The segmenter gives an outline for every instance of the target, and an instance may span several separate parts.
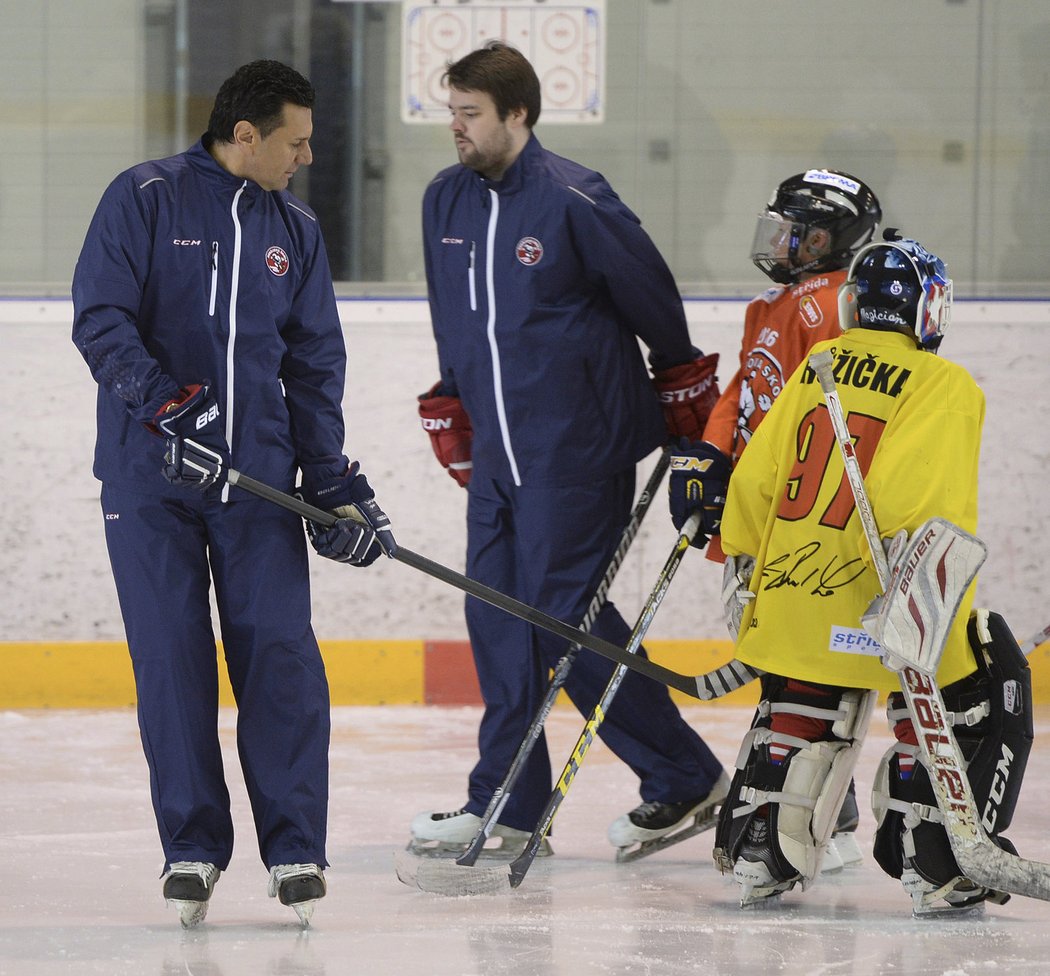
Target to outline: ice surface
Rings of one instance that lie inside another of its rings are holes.
[[[1004,906],[989,906],[982,920],[914,921],[902,888],[881,873],[870,857],[871,813],[862,809],[863,866],[786,896],[779,907],[740,911],[734,883],[718,874],[710,861],[711,833],[637,862],[618,866],[604,835],[609,822],[638,802],[635,777],[599,743],[589,753],[554,824],[555,857],[535,862],[520,888],[500,894],[450,898],[410,889],[395,880],[394,857],[407,841],[408,822],[419,809],[459,807],[474,754],[479,708],[406,707],[336,708],[333,734],[328,897],[317,906],[311,931],[301,932],[293,912],[266,896],[267,873],[258,858],[248,806],[236,761],[234,712],[224,709],[220,723],[240,840],[233,861],[217,885],[208,919],[199,929],[184,932],[160,895],[161,856],[149,801],[147,775],[133,711],[0,712],[0,756],[5,784],[0,800],[0,975],[5,976],[358,976],[676,976],[680,974],[845,974],[855,976],[976,976],[990,973],[1039,974],[1050,972],[1050,904],[1016,897]],[[1039,740],[1050,725],[1050,708],[1038,715],[1036,743],[1011,837],[1025,855],[1049,861],[1045,825],[1050,799],[1050,756]],[[747,708],[695,705],[684,712],[724,762],[731,763],[751,714]],[[547,724],[555,770],[566,761],[583,723],[573,710],[558,707]],[[890,741],[877,712],[857,771],[859,793],[866,798],[875,764]]]

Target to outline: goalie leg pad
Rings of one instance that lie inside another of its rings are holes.
[[[800,881],[805,888],[819,873],[820,864],[852,775],[877,693],[873,692],[808,684],[766,674],[763,680],[763,698],[738,756],[736,773],[728,796],[721,810],[715,841],[715,862],[723,872],[733,869],[739,859],[752,860],[756,855],[747,848],[756,835],[769,836],[763,850],[771,874],[787,888]],[[768,829],[752,827],[754,820],[764,820]]]
[[[967,776],[988,837],[1001,847],[1012,851],[1012,845],[1002,834],[1012,819],[1033,738],[1031,679],[1027,661],[1000,615],[977,609],[971,616],[967,630],[978,667],[975,673],[943,689],[943,697],[960,751],[967,765]],[[874,847],[875,858],[886,873],[901,880],[912,896],[916,915],[937,911],[936,903],[943,898],[950,908],[969,907],[984,900],[1003,901],[1007,896],[974,885],[961,875],[952,850],[902,695],[891,694],[886,712],[898,742],[885,754],[876,774],[871,801],[877,825]]]

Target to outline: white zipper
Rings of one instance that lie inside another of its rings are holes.
[[[477,311],[476,288],[475,263],[476,259],[476,242],[471,241],[469,257],[468,277],[470,304],[471,311]]]
[[[214,317],[215,312],[217,289],[218,267],[218,242],[213,240],[211,250],[211,288],[209,306],[209,317]]]
[[[234,409],[234,355],[237,326],[237,307],[239,284],[239,271],[241,255],[242,233],[237,209],[239,200],[247,185],[246,179],[234,196],[231,208],[231,214],[234,227],[234,245],[231,272],[230,305],[229,310],[229,332],[227,344],[227,369],[225,429],[227,444],[230,450],[232,464]],[[222,501],[229,501],[229,484],[225,483],[222,493]]]
[[[505,451],[515,485],[521,487],[521,480],[511,442],[503,394],[499,351],[495,336],[496,310],[494,283],[494,242],[499,210],[499,198],[497,193],[490,189],[491,209],[486,240],[486,287],[488,302],[488,313],[487,332],[492,362],[494,390],[497,413]]]

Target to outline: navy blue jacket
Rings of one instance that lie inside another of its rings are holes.
[[[460,164],[440,172],[428,186],[423,201],[423,237],[430,306],[444,390],[460,397],[473,425],[473,475],[538,487],[553,487],[591,481],[629,468],[668,439],[661,412],[637,339],[648,345],[655,370],[689,361],[699,353],[691,344],[679,292],[668,267],[639,222],[600,174],[549,152],[532,136],[500,182],[492,182]]]
[[[268,191],[221,168],[200,142],[183,154],[139,165],[119,175],[104,192],[89,229],[73,278],[74,340],[99,385],[94,473],[101,481],[154,494],[180,494],[161,474],[164,442],[144,426],[181,386],[211,379],[221,409],[234,468],[285,490],[293,486],[297,465],[309,478],[336,475],[346,470],[342,408],[346,355],[326,253],[316,215],[287,191]]]

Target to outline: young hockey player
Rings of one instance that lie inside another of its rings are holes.
[[[423,198],[423,234],[429,297],[441,379],[421,400],[420,412],[441,465],[468,491],[466,574],[566,620],[581,620],[629,519],[637,463],[673,436],[699,436],[717,394],[714,356],[705,357],[691,343],[680,297],[668,267],[635,216],[599,174],[544,150],[532,131],[540,111],[540,86],[534,69],[519,51],[494,41],[448,67],[450,125],[460,163],[435,176]],[[422,812],[411,823],[415,849],[462,849],[474,838],[484,813],[543,699],[550,669],[566,651],[563,641],[470,597],[465,616],[485,708],[479,732],[479,759],[468,779],[466,804],[450,812]],[[599,735],[639,775],[642,804],[613,823],[608,837],[617,848],[639,847],[713,815],[728,783],[719,760],[683,718],[664,687],[628,673]],[[506,845],[522,845],[534,829],[552,789],[546,741],[538,740],[493,833]],[[583,714],[589,713],[609,681],[613,665],[585,651],[575,660],[564,689]],[[606,602],[591,631],[623,646],[631,630],[612,603]],[[653,378],[647,372],[638,340],[648,345]]]
[[[721,562],[723,557],[718,535],[727,477],[789,378],[815,343],[841,335],[838,313],[838,293],[850,261],[860,248],[872,240],[881,218],[880,204],[869,186],[846,172],[816,168],[789,177],[779,184],[757,222],[751,254],[753,263],[776,283],[751,301],[746,310],[737,371],[723,391],[708,420],[700,443],[682,443],[672,460],[669,482],[670,505],[675,528],[680,528],[697,507],[703,512],[703,533],[695,542],[699,546],[709,534],[708,558]],[[830,872],[862,860],[854,834],[859,817],[852,783],[822,868]]]
[[[733,475],[721,527],[726,561],[723,597],[738,659],[763,670],[762,697],[716,830],[715,859],[740,885],[743,906],[759,902],[815,880],[860,749],[877,692],[899,689],[898,675],[882,665],[881,649],[860,624],[879,587],[820,387],[807,365],[789,379],[774,409],[753,436]],[[984,412],[984,396],[965,369],[934,356],[950,316],[951,286],[943,263],[912,239],[869,244],[854,258],[840,296],[844,335],[814,348],[833,351],[839,394],[881,535],[911,534],[934,515],[972,533],[976,526],[978,455]],[[1030,690],[1025,662],[1001,618],[978,611],[971,622],[972,584],[960,596],[936,673],[990,836],[1003,847],[1031,739]],[[898,742],[879,766],[874,795],[877,861],[911,893],[915,913],[956,912],[1006,897],[964,878],[954,860],[899,692],[890,695],[889,717]],[[1004,743],[1015,759],[1006,776],[995,764]]]

